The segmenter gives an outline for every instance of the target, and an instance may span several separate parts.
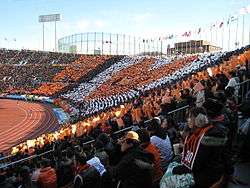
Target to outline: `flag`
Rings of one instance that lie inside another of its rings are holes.
[[[236,16],[231,16],[230,21],[233,22],[239,19],[238,18],[237,16]]]
[[[198,34],[202,33],[201,32],[201,28],[198,29]]]
[[[174,35],[172,34],[168,36],[168,39],[173,39]]]
[[[221,28],[224,24],[224,22],[222,22],[219,24],[219,28]]]
[[[182,34],[183,37],[186,37],[188,35],[186,31],[185,33]]]

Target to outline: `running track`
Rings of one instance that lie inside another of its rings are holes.
[[[51,132],[57,130],[59,126],[57,119],[53,112],[52,108],[46,104],[37,103],[33,103],[22,101],[4,99],[0,99],[0,152],[7,152],[12,147],[29,139],[35,138],[45,133]]]

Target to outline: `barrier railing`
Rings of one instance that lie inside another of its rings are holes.
[[[185,122],[186,118],[187,109],[189,108],[189,105],[185,105],[187,106],[184,106],[175,110],[172,111],[167,114],[172,117],[176,123]]]
[[[249,79],[245,81],[244,81],[239,84],[240,87],[239,92],[237,98],[238,103],[240,103],[245,100],[246,95],[250,88],[250,81]]]

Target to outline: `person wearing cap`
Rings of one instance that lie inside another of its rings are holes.
[[[108,167],[107,169],[111,176],[113,178],[119,182],[117,187],[122,188],[152,188],[153,161],[154,157],[153,155],[142,150],[139,146],[139,137],[137,133],[133,131],[129,131],[123,138],[118,141],[119,146],[120,144],[120,149],[122,153],[122,157],[118,164],[112,167]]]

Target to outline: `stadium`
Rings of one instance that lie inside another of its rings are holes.
[[[150,14],[135,17],[135,21],[139,26],[139,35],[126,33],[126,28],[137,30],[136,25],[130,27],[125,18],[131,16],[127,12],[120,23],[112,22],[110,32],[99,31],[105,25],[99,21],[86,22],[76,29],[64,25],[60,27],[60,22],[65,18],[58,14],[47,14],[39,15],[39,24],[42,24],[42,34],[38,37],[41,41],[39,49],[16,47],[16,38],[10,43],[6,37],[0,45],[0,187],[49,188],[83,188],[87,187],[98,188],[109,187],[130,188],[166,188],[170,187],[195,188],[250,187],[250,108],[250,5],[233,6],[234,16],[231,11],[229,16],[206,26],[200,26],[195,28],[144,35],[143,30],[149,30],[155,23],[163,27],[156,18],[148,26],[142,25],[144,18],[150,19]],[[11,1],[3,5],[7,7],[15,6],[17,12],[20,5],[26,5],[27,11],[31,11],[36,6],[23,1],[17,2]],[[97,32],[74,31],[85,26],[96,25]],[[55,6],[52,2],[48,2],[39,8],[43,11]],[[52,38],[46,37],[47,25],[53,26]],[[124,34],[112,26],[118,26],[122,23]],[[67,15],[68,7],[61,4],[62,11]],[[34,28],[30,26],[22,29],[28,33]],[[198,24],[195,20],[190,19],[188,25]],[[90,15],[99,15],[91,10]],[[162,8],[154,4],[158,11]],[[79,8],[85,4],[79,2]],[[36,43],[29,35],[31,42]],[[62,32],[68,28],[70,32]],[[215,4],[208,2],[209,6]],[[74,14],[81,16],[80,12]]]

